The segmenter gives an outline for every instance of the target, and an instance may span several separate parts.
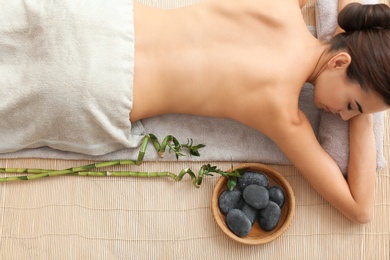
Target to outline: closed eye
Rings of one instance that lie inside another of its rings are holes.
[[[363,113],[363,110],[360,104],[355,100],[356,103],[359,111],[361,113]]]
[[[363,110],[360,104],[355,100],[355,101],[357,108],[361,114],[362,112],[363,114]],[[348,111],[353,110],[351,103],[348,103],[347,109]]]

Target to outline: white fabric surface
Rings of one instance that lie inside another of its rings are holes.
[[[143,136],[138,135],[130,136],[131,125],[128,119],[132,103],[132,93],[134,50],[133,2],[125,0],[80,0],[76,1],[8,0],[0,0],[0,90],[3,94],[0,103],[0,152],[12,152],[25,148],[32,148],[47,146],[55,149],[95,155],[105,154],[120,149],[138,146]]]

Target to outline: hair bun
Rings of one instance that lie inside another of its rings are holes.
[[[390,29],[390,7],[385,4],[363,5],[359,3],[351,3],[344,7],[339,14],[338,19],[339,26],[346,32],[360,31],[364,30],[385,29]]]

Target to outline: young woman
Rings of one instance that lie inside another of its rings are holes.
[[[338,35],[329,43],[320,42],[309,33],[301,15],[300,7],[305,3],[295,0],[254,1],[250,0],[236,1],[210,0],[203,3],[167,11],[152,8],[135,3],[135,48],[134,101],[130,116],[131,122],[166,113],[182,113],[233,119],[250,126],[270,137],[281,149],[298,170],[321,195],[349,218],[360,223],[365,223],[371,220],[373,212],[376,163],[372,120],[370,113],[387,109],[390,104],[390,10],[386,5],[364,6],[357,4],[347,5],[350,1],[340,0],[340,25],[346,32]],[[350,159],[347,179],[344,178],[337,165],[320,146],[306,117],[298,108],[298,96],[305,81],[313,83],[315,87],[314,99],[316,106],[328,112],[337,113],[345,120],[350,120]]]
[[[376,164],[372,119],[368,114],[389,108],[390,80],[390,11],[387,5],[365,6],[355,4],[346,6],[349,1],[340,0],[340,26],[347,32],[339,34],[329,43],[320,42],[309,33],[302,17],[300,8],[305,2],[296,0],[212,0],[172,10],[161,10],[126,0],[70,0],[57,2],[40,0],[20,1],[5,2],[0,12],[0,89],[4,94],[0,102],[0,152],[12,152],[20,149],[47,146],[57,149],[96,155],[138,145],[143,136],[130,135],[130,122],[167,113],[182,113],[233,119],[256,129],[272,139],[307,180],[321,195],[349,218],[362,223],[370,221],[373,211]],[[334,161],[320,146],[306,117],[298,107],[298,98],[303,84],[308,81],[315,85],[314,101],[316,105],[326,111],[339,114],[345,120],[350,120],[350,155],[348,175],[346,180]]]

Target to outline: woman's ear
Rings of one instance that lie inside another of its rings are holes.
[[[351,62],[351,56],[346,52],[340,52],[334,56],[329,60],[328,65],[329,69],[334,69],[332,70],[339,69],[347,69]]]

